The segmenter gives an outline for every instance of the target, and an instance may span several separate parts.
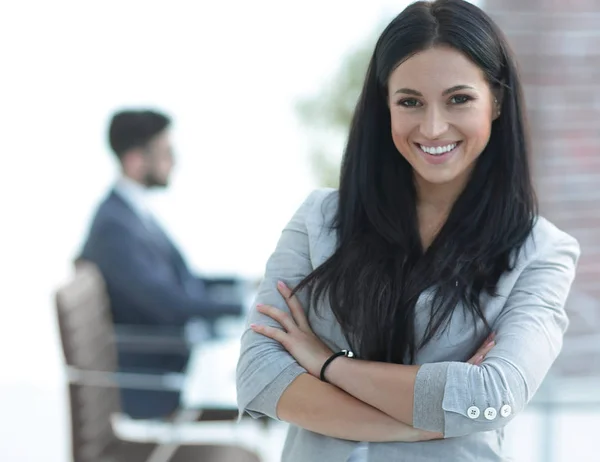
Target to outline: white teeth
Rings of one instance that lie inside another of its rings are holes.
[[[420,148],[425,152],[431,155],[440,155],[448,152],[454,149],[457,145],[457,143],[454,143],[449,145],[440,147],[428,147],[423,145],[419,145]]]

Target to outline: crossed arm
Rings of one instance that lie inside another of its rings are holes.
[[[286,388],[277,404],[276,413],[278,418],[311,431],[328,436],[356,441],[383,442],[403,441],[408,442],[423,441],[442,438],[442,433],[417,429],[412,426],[412,406],[415,377],[419,366],[399,366],[395,377],[388,374],[384,364],[349,359],[342,357],[336,359],[328,366],[326,377],[330,383],[322,382],[318,377],[323,363],[333,352],[316,337],[312,331],[300,302],[285,285],[281,283],[278,287],[289,308],[290,314],[271,306],[259,305],[257,310],[278,322],[285,330],[270,326],[256,324],[250,325],[254,331],[279,342],[309,373],[300,375]],[[489,338],[468,362],[475,365],[480,363],[495,344],[493,339]],[[389,415],[385,396],[394,396],[393,402],[401,403],[396,416]],[[386,377],[385,381],[392,389],[387,393],[383,393],[374,377]],[[384,396],[378,406],[360,399],[360,393],[367,399],[371,396]],[[349,388],[345,391],[342,384]]]
[[[326,231],[315,222],[322,214],[323,194],[311,195],[287,225],[271,258],[257,300],[265,304],[251,311],[250,320],[254,325],[244,333],[238,372],[238,399],[240,411],[256,416],[266,415],[284,420],[311,431],[333,437],[362,441],[420,441],[435,438],[460,436],[501,428],[524,407],[534,394],[560,350],[568,321],[563,307],[572,283],[580,248],[575,240],[546,224],[539,241],[527,249],[535,258],[529,259],[509,293],[505,293],[502,311],[495,321],[496,345],[487,345],[485,361],[476,358],[473,363],[449,362],[409,366],[340,358],[333,361],[327,370],[326,376],[331,385],[317,379],[322,363],[333,353],[311,331],[299,300],[290,299],[288,287],[276,288],[276,278],[284,278],[289,285],[295,285],[313,270],[307,223],[319,229],[319,237]],[[483,412],[488,406],[498,413],[497,417],[487,419]],[[482,413],[475,417],[467,412],[474,403]],[[324,236],[318,245],[328,245]]]

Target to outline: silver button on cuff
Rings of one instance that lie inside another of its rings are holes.
[[[501,416],[507,418],[505,417],[509,417],[512,413],[512,409],[510,405],[506,404],[501,407],[500,412]]]
[[[480,409],[476,406],[472,406],[467,409],[467,416],[471,419],[477,419],[480,415]]]
[[[496,409],[492,408],[493,407],[488,407],[484,412],[484,417],[488,420],[493,420],[497,417],[497,413]]]

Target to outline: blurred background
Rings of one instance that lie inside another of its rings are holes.
[[[0,460],[13,462],[66,462],[70,460],[71,419],[54,300],[54,292],[73,275],[73,261],[80,249],[96,205],[112,185],[119,168],[105,141],[110,114],[123,107],[150,107],[165,111],[174,118],[172,133],[178,162],[169,189],[151,197],[154,211],[195,270],[211,276],[232,275],[251,284],[260,279],[266,261],[291,214],[314,187],[335,186],[346,131],[375,39],[387,22],[410,2],[396,0],[279,2],[267,0],[214,2],[107,0],[103,2],[45,1],[35,0],[0,4],[0,35],[2,66],[0,81],[0,123],[3,128],[3,177],[0,183],[3,217],[0,244],[1,297],[0,370]],[[543,215],[579,239],[583,251],[569,304],[571,325],[561,354],[537,402],[506,428],[507,442],[516,462],[595,461],[594,430],[600,426],[600,211],[600,0],[483,0],[475,2],[497,20],[513,45],[522,67],[533,135],[534,173]],[[285,429],[280,424],[257,430],[248,425],[248,434],[259,430],[268,449],[263,457],[277,461]],[[126,425],[131,438],[152,438],[150,425]],[[193,443],[198,434],[211,432],[189,426],[186,438]],[[240,320],[230,320],[229,332],[236,332]]]

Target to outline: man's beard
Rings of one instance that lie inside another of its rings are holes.
[[[162,180],[158,178],[152,172],[148,172],[145,176],[143,182],[144,185],[148,188],[164,188],[168,185],[168,181]]]

